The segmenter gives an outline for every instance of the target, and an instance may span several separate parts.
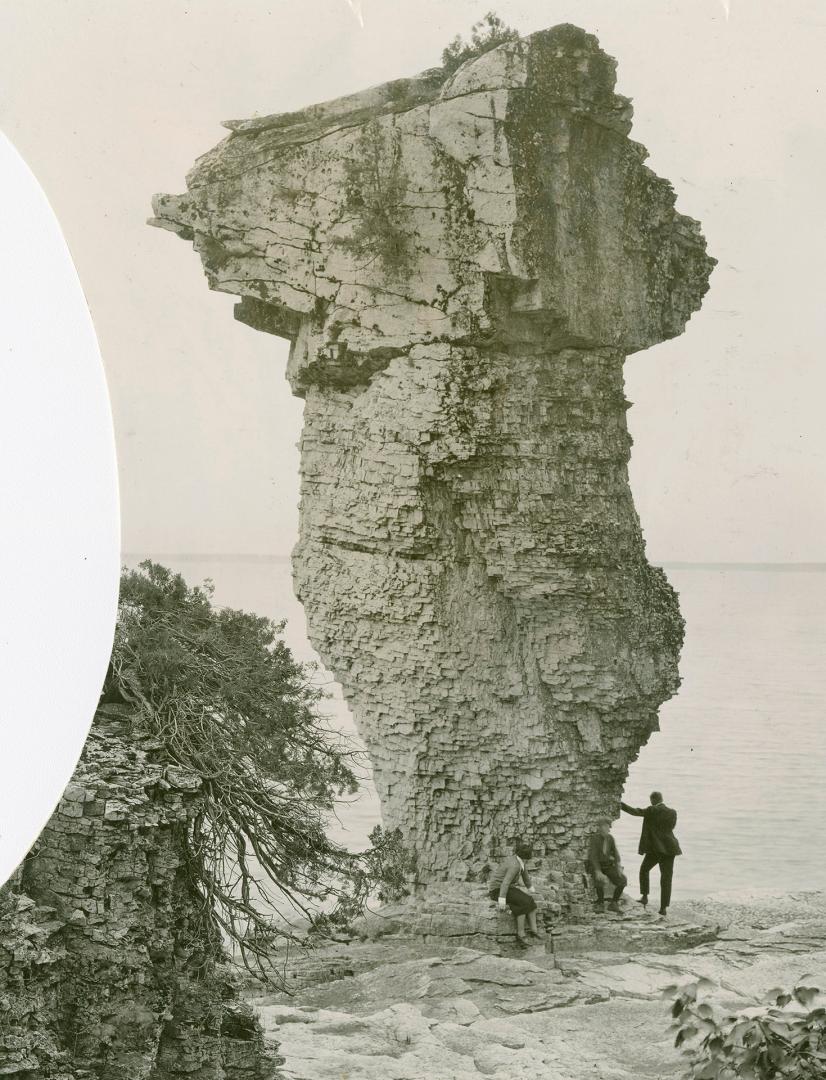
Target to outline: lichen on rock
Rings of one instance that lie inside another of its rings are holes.
[[[292,341],[287,375],[305,405],[301,453],[301,533],[292,564],[312,643],[342,686],[370,754],[386,823],[403,828],[427,880],[478,878],[511,836],[528,833],[552,870],[578,881],[585,835],[598,815],[616,813],[628,766],[657,725],[658,707],[677,690],[682,623],[675,595],[661,570],[649,566],[628,482],[629,438],[622,370],[625,356],[679,334],[706,292],[712,265],[697,223],[676,212],[673,188],[646,167],[644,148],[629,139],[631,103],[615,93],[615,64],[590,34],[568,24],[499,45],[453,72],[433,71],[296,113],[230,123],[231,136],[197,162],[184,195],[155,197],[155,223],[193,241],[212,288],[239,295],[238,319]]]

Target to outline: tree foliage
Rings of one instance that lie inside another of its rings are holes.
[[[826,1010],[823,1006],[819,989],[812,985],[810,976],[805,976],[790,993],[778,989],[770,992],[765,1003],[733,1013],[724,1010],[703,995],[713,985],[707,980],[679,987],[668,987],[664,993],[674,997],[671,1011],[676,1045],[688,1058],[687,1080],[817,1080],[826,1076]]]
[[[476,57],[505,42],[518,39],[518,31],[506,25],[502,19],[491,10],[471,28],[470,41],[466,41],[458,34],[442,52],[442,66],[446,72],[452,73],[469,59]]]
[[[319,921],[319,910],[325,909],[324,925],[346,922],[361,908],[381,880],[376,870],[402,877],[413,868],[396,834],[374,830],[370,851],[355,856],[329,839],[326,829],[337,798],[357,789],[357,752],[326,725],[319,708],[325,694],[314,682],[311,667],[297,663],[280,635],[284,625],[257,615],[212,605],[212,584],[190,588],[179,574],[145,561],[138,571],[123,571],[114,647],[101,701],[130,703],[139,722],[162,742],[168,761],[200,778],[204,798],[187,836],[187,866],[208,935],[225,936],[239,945],[243,960],[265,965],[274,939],[291,935],[280,912],[298,911],[313,923]]]

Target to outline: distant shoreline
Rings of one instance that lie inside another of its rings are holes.
[[[674,561],[672,562],[654,562],[653,565],[659,566],[664,569],[685,570],[723,570],[746,571],[801,572],[826,572],[826,562],[695,562],[686,562]]]
[[[166,552],[149,554],[141,552],[121,552],[121,559],[130,562],[148,559],[160,562],[191,562],[236,563],[240,562],[251,563],[288,563],[292,560],[290,555],[281,555],[246,553],[174,553]]]
[[[805,572],[826,572],[826,562],[792,562],[660,561],[654,561],[652,565],[671,570],[718,570],[741,571]],[[185,552],[152,554],[132,552],[122,552],[121,559],[131,562],[147,559],[162,562],[167,561],[193,563],[201,562],[224,563],[282,564],[291,562],[291,556],[260,553],[189,553]]]

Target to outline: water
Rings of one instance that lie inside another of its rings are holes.
[[[680,816],[676,832],[685,853],[675,864],[675,895],[690,896],[723,889],[826,889],[826,757],[823,746],[826,699],[826,571],[704,567],[666,569],[677,591],[687,626],[681,668],[683,683],[677,696],[661,708],[661,732],[654,735],[631,770],[624,800],[634,805],[645,805],[649,791],[659,788]],[[615,832],[627,869],[635,866],[639,821],[624,815]]]
[[[684,851],[675,868],[675,898],[696,896],[724,889],[826,889],[826,761],[822,737],[826,707],[826,568],[782,569],[769,567],[697,566],[666,567],[688,625],[681,666],[683,684],[678,695],[661,709],[661,726],[631,769],[624,799],[633,805],[646,805],[649,791],[659,788],[679,815],[677,833]],[[317,660],[307,640],[303,610],[293,595],[288,560],[228,558],[218,560],[169,556],[156,559],[181,571],[190,583],[212,578],[217,602],[288,621],[284,638],[301,661]],[[367,779],[361,795],[342,809],[332,829],[336,839],[354,849],[366,846],[368,833],[381,818],[374,790]],[[614,830],[630,880],[636,875],[639,820],[623,815]],[[331,676],[320,673],[332,695],[326,706],[335,727],[355,735],[352,719]]]

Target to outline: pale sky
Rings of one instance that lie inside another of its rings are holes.
[[[297,474],[301,403],[292,398],[283,374],[288,344],[233,322],[231,298],[208,292],[197,256],[185,242],[145,225],[153,192],[180,192],[192,162],[226,135],[219,121],[298,108],[436,65],[445,44],[493,6],[493,0],[243,0],[2,0],[0,7],[0,124],[39,178],[63,226],[93,315],[111,393],[119,457],[124,549],[160,555],[179,552],[288,554],[297,533]],[[823,84],[826,20],[822,0],[604,0],[498,0],[496,12],[523,33],[569,21],[595,33],[619,63],[618,91],[635,99],[634,138],[647,145],[652,168],[675,184],[679,210],[699,219],[718,264],[704,306],[681,338],[634,356],[626,365],[633,447],[632,483],[652,559],[659,561],[826,561],[826,462],[824,340],[826,121]],[[47,292],[39,298],[42,318],[51,316]]]

